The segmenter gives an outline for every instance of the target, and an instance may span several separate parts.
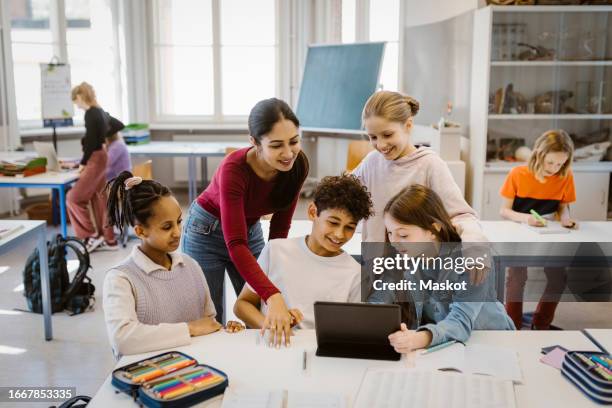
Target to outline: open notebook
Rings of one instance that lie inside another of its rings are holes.
[[[456,343],[443,349],[426,354],[421,354],[417,352],[416,359],[416,368],[423,369],[435,369],[445,371],[456,371],[468,374],[473,374],[488,375],[500,379],[511,380],[517,383],[522,382],[522,375],[519,364],[517,353],[512,350],[489,345],[477,344],[471,344],[466,346],[461,343]]]
[[[364,376],[354,406],[356,408],[420,407],[435,408],[446,408],[450,407],[459,408],[512,408],[516,407],[513,383],[508,380],[501,380],[490,377],[414,369],[368,369]]]

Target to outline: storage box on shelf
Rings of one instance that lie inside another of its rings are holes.
[[[475,11],[472,63],[472,85],[470,119],[472,188],[470,194],[472,204],[485,220],[499,219],[499,210],[502,200],[498,192],[510,169],[525,159],[538,136],[548,129],[564,129],[571,135],[577,148],[582,148],[580,157],[588,161],[576,161],[573,166],[578,201],[570,207],[574,218],[585,220],[607,220],[610,175],[612,168],[609,146],[612,124],[612,25],[608,24],[612,17],[612,6],[526,6],[500,7],[492,6]]]

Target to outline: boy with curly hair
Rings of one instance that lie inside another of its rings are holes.
[[[357,302],[361,301],[360,290],[360,277],[361,265],[347,253],[342,250],[342,246],[351,239],[360,220],[366,219],[373,214],[370,194],[357,178],[351,175],[324,177],[316,188],[311,202],[308,207],[308,216],[312,223],[311,233],[305,237],[270,240],[263,249],[258,259],[259,264],[268,277],[281,291],[289,308],[295,325],[305,329],[314,329],[314,301]],[[251,328],[261,328],[264,321],[265,306],[255,291],[246,283],[235,304],[233,312]]]

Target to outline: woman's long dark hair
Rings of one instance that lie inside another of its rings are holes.
[[[152,207],[155,202],[162,197],[169,196],[172,194],[169,188],[153,180],[144,180],[128,189],[127,189],[124,182],[134,176],[128,171],[124,171],[115,178],[108,182],[107,186],[108,194],[107,206],[108,220],[109,225],[118,227],[122,238],[128,225],[133,226],[137,223],[143,225],[147,225],[147,221],[153,214]]]
[[[300,125],[298,119],[287,103],[277,98],[270,98],[258,102],[252,109],[249,115],[248,122],[249,133],[254,138],[257,145],[260,145],[262,138],[270,132],[275,124],[284,119],[291,121],[298,129]],[[304,152],[300,150],[292,169],[286,172],[279,172],[276,181],[275,186],[271,193],[271,200],[275,205],[277,210],[286,209],[293,201],[300,191],[309,171],[309,162]]]

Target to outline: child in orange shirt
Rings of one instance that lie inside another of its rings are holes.
[[[566,228],[577,228],[577,222],[570,217],[569,204],[576,200],[573,175],[570,168],[572,161],[574,148],[572,140],[564,130],[548,130],[536,140],[533,152],[527,165],[512,168],[500,192],[505,200],[500,210],[501,216],[507,219],[537,227],[544,227],[543,223],[530,214],[531,209],[543,216],[554,216]],[[532,329],[549,329],[557,306],[566,283],[565,268],[543,268],[547,278],[547,284],[533,316]],[[506,310],[519,330],[522,325],[523,290],[527,279],[527,267],[516,268],[509,268],[506,280]]]

